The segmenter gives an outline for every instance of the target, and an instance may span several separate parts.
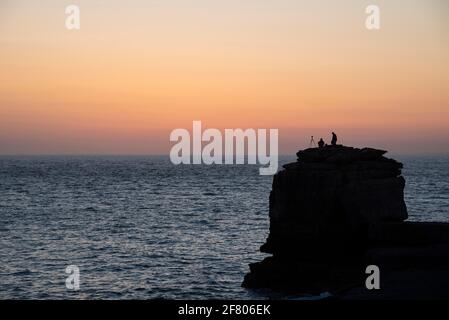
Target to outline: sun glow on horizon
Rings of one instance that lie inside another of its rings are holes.
[[[384,1],[376,1],[381,8],[382,26],[379,31],[367,31],[364,25],[366,1],[351,0],[342,5],[330,0],[310,1],[235,1],[119,1],[75,1],[81,8],[81,30],[69,31],[64,28],[64,9],[69,1],[18,1],[1,3],[0,46],[0,154],[55,153],[169,153],[168,133],[175,128],[189,127],[193,120],[200,120],[210,128],[279,128],[281,153],[291,153],[312,135],[326,135],[334,129],[350,143],[383,146],[395,152],[448,152],[449,124],[449,43],[449,4],[439,0]]]

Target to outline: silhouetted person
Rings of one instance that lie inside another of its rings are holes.
[[[318,143],[319,148],[323,148],[325,144],[325,143],[321,137]]]
[[[331,143],[334,147],[337,143],[337,136],[333,131],[332,134],[332,138]]]

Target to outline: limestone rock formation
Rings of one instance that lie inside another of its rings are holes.
[[[250,273],[246,275],[243,286],[253,288],[267,288],[304,293],[317,293],[325,291],[338,292],[364,283],[366,263],[393,261],[386,258],[385,251],[401,253],[397,246],[410,246],[411,240],[401,239],[402,235],[412,231],[434,244],[449,243],[448,226],[443,224],[433,227],[419,225],[417,227],[403,221],[407,219],[407,211],[404,199],[405,180],[401,175],[402,164],[384,156],[386,151],[368,148],[360,149],[338,145],[303,150],[297,153],[298,161],[288,164],[274,176],[269,202],[270,233],[265,244],[261,248],[261,252],[273,254],[262,262],[250,264]],[[423,246],[423,241],[417,240],[416,246]],[[406,253],[413,256],[416,251],[410,250]],[[436,229],[443,230],[436,235]],[[425,255],[421,249],[419,255]]]

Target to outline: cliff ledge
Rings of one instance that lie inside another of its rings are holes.
[[[402,163],[384,156],[387,151],[368,148],[361,149],[337,145],[299,151],[297,161],[286,165],[274,177],[269,203],[270,232],[265,244],[261,245],[261,251],[272,255],[261,262],[250,264],[250,272],[246,275],[242,286],[250,288],[267,288],[295,293],[314,294],[327,291],[344,297],[357,298],[377,297],[400,298],[407,292],[413,298],[421,298],[420,294],[429,295],[422,287],[431,284],[435,286],[434,292],[438,297],[449,296],[449,256],[449,223],[416,223],[405,222],[408,216],[404,198],[405,179],[401,176]],[[381,290],[369,290],[364,287],[366,276],[365,270],[368,265],[377,265],[381,273]],[[402,288],[394,282],[405,277],[415,284],[416,290],[410,289],[410,284]],[[414,280],[418,274],[422,279],[421,285]],[[436,278],[435,274],[446,276]]]

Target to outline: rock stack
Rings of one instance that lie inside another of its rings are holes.
[[[300,293],[320,293],[326,291],[337,293],[364,283],[366,277],[365,270],[367,264],[380,264],[388,270],[395,269],[400,258],[389,259],[384,256],[401,249],[414,247],[406,254],[413,256],[419,246],[421,255],[435,254],[422,249],[427,239],[432,244],[449,243],[449,227],[445,224],[406,223],[407,211],[404,199],[405,180],[401,175],[402,164],[394,160],[384,157],[386,151],[369,148],[360,149],[338,145],[303,150],[297,153],[298,161],[288,164],[274,176],[269,205],[270,233],[265,244],[261,246],[261,251],[272,255],[261,262],[250,265],[250,273],[246,275],[243,286],[253,288],[267,288]],[[439,252],[435,260],[439,263],[444,260]],[[413,243],[413,236],[419,239]]]

